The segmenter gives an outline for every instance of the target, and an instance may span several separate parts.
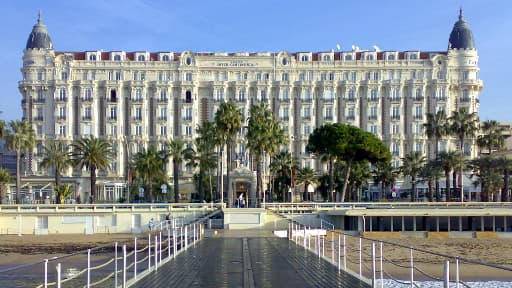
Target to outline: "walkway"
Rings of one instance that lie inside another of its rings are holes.
[[[370,285],[345,272],[338,272],[337,267],[323,260],[286,239],[280,239],[272,236],[270,231],[223,231],[213,237],[200,241],[195,248],[191,248],[178,255],[175,259],[145,277],[131,287],[242,287],[246,288],[269,287],[292,287],[296,288],[323,287],[370,287]]]

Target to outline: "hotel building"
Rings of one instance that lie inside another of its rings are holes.
[[[362,50],[357,47],[347,51],[303,52],[270,52],[204,53],[191,51],[175,52],[121,51],[93,51],[71,52],[55,50],[47,28],[39,17],[30,35],[23,56],[22,79],[19,83],[24,118],[32,123],[37,139],[35,151],[26,160],[27,171],[34,175],[51,175],[52,171],[42,170],[40,166],[43,147],[47,141],[57,139],[70,143],[77,138],[90,135],[107,139],[113,144],[115,155],[111,170],[98,173],[105,183],[126,184],[127,162],[130,156],[150,145],[161,147],[166,141],[177,137],[191,143],[195,137],[195,127],[204,121],[212,121],[219,105],[226,101],[234,101],[247,119],[250,106],[255,103],[267,102],[290,140],[288,148],[303,166],[321,169],[320,164],[305,151],[309,134],[321,124],[339,122],[353,125],[377,135],[389,148],[393,156],[392,165],[399,166],[404,155],[410,151],[419,151],[432,157],[434,149],[425,134],[423,126],[427,113],[445,110],[448,115],[464,106],[471,112],[479,112],[479,94],[483,86],[479,76],[478,55],[471,30],[461,12],[449,36],[447,49],[442,51],[381,51],[376,47],[371,50]],[[472,157],[478,154],[474,140],[468,140],[464,145],[464,152]],[[441,141],[440,150],[456,149],[458,141],[454,138]],[[242,139],[236,150],[238,160],[246,163],[247,153]],[[64,174],[88,181],[88,172],[70,169]],[[183,166],[183,178],[191,178],[192,172]],[[81,186],[85,190],[89,186],[85,183]],[[170,177],[173,169],[168,169]]]

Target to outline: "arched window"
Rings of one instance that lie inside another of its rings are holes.
[[[371,61],[375,59],[374,58],[373,54],[368,54],[370,55],[366,55],[366,60],[367,60]]]
[[[146,59],[144,55],[139,55],[137,59],[139,60],[137,61],[145,61]]]
[[[418,59],[417,58],[417,54],[411,54],[409,58],[409,59],[414,60]]]
[[[377,100],[377,91],[376,89],[372,89],[371,92],[370,99],[374,101]]]
[[[93,55],[89,55],[89,60],[92,61],[96,61],[96,55],[92,54]]]
[[[191,65],[192,63],[192,59],[189,57],[187,57],[185,61],[186,65]]]
[[[192,103],[192,96],[191,91],[186,91],[185,102],[188,103]]]
[[[350,88],[348,92],[348,99],[351,100],[355,100],[355,93],[354,88]]]
[[[121,55],[115,55],[114,57],[114,61],[121,61]]]
[[[388,54],[387,60],[395,60],[395,55],[394,54],[390,54],[389,56]]]
[[[163,61],[167,61],[165,62],[170,61],[169,55],[163,55],[162,60]]]
[[[323,61],[331,61],[331,59],[330,55],[323,55]]]

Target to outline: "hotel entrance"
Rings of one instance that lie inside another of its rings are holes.
[[[247,206],[248,208],[247,203],[249,203],[249,194],[251,183],[247,182],[236,182],[235,185],[235,207],[242,208],[246,208]]]

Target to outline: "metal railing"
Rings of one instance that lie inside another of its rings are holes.
[[[371,283],[372,287],[394,287],[398,285],[409,287],[420,287],[421,282],[436,283],[442,283],[443,287],[466,287],[473,287],[473,282],[463,281],[462,267],[474,266],[485,275],[486,271],[494,270],[501,274],[512,272],[512,268],[484,262],[411,247],[390,242],[348,235],[336,230],[326,229],[317,229],[303,225],[297,222],[289,221],[289,240],[318,255],[319,259],[323,259],[338,267],[339,271],[343,270]]]
[[[153,211],[166,211],[170,212],[177,211],[197,211],[201,210],[206,211],[215,210],[224,207],[224,203],[142,203],[138,204],[134,203],[120,203],[110,204],[106,203],[104,204],[14,204],[0,205],[0,213],[38,212],[98,212],[102,213],[107,212],[140,211],[144,210]]]
[[[155,230],[150,231],[145,239],[134,238],[133,242],[128,241],[120,245],[115,241],[113,252],[111,246],[102,246],[68,255],[44,260],[44,282],[37,287],[43,288],[52,287],[60,288],[62,284],[83,287],[129,287],[153,271],[157,271],[160,267],[190,247],[194,247],[196,242],[202,239],[204,232],[202,223],[204,219],[202,218],[192,223],[183,225],[183,222],[177,219],[172,219],[156,223]],[[56,270],[50,269],[51,263],[55,263]],[[56,271],[55,275],[48,271]],[[68,261],[71,257],[74,261]]]

